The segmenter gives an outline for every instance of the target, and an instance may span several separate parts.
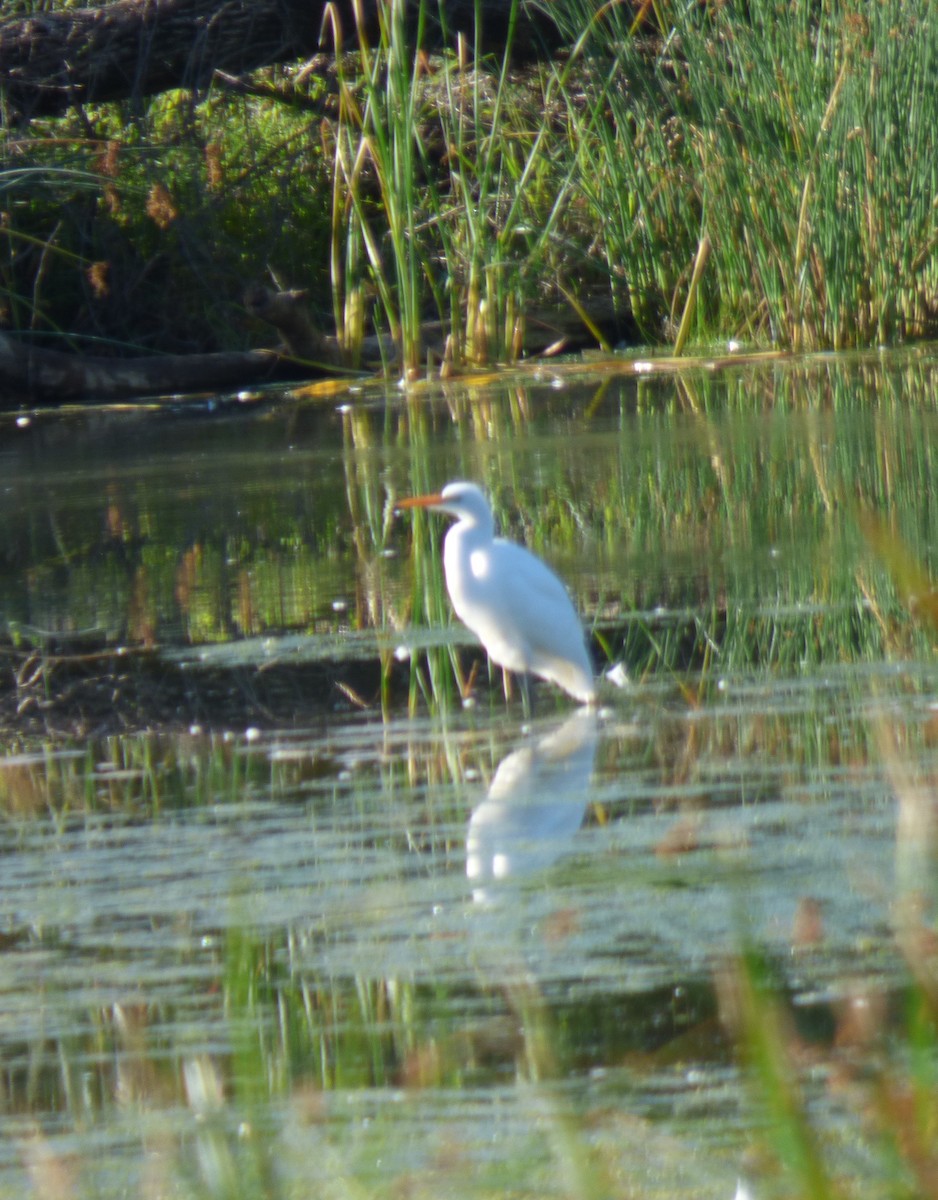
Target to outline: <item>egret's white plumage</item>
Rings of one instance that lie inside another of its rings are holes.
[[[596,700],[596,684],[581,624],[566,589],[554,571],[527,549],[495,535],[493,514],[483,491],[471,482],[451,482],[438,493],[400,501],[398,508],[422,507],[454,515],[458,520],[446,533],[443,559],[447,588],[456,614],[479,638],[493,662],[507,669],[524,674],[530,672],[554,683],[585,704]]]

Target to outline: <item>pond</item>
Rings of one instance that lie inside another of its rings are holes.
[[[935,568],[938,351],[927,346],[880,354],[717,361],[645,372],[624,361],[560,362],[403,393],[363,382],[164,408],[21,414],[0,428],[4,733],[0,784],[0,1196],[732,1196],[743,1163],[760,1175],[756,1195],[791,1194],[793,1179],[871,1196],[918,1194],[924,1154],[895,1152],[902,1094],[936,1113],[934,1011],[937,683],[926,581]],[[451,616],[439,564],[445,517],[394,513],[396,499],[470,477],[490,491],[501,530],[550,559],[571,588],[605,679],[596,713],[538,684],[530,718]],[[808,1167],[785,1160],[792,1137]]]

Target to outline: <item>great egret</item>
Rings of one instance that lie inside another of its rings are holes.
[[[597,689],[582,627],[565,587],[555,573],[529,550],[494,535],[494,517],[484,492],[472,482],[450,482],[440,492],[401,500],[398,509],[423,508],[445,512],[458,519],[445,536],[443,561],[448,592],[457,616],[478,636],[493,662],[511,671],[521,673],[526,701],[526,675],[530,672],[556,684],[582,703],[596,703]]]

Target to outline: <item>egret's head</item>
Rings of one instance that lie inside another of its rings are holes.
[[[462,520],[480,524],[492,523],[492,516],[490,506],[484,493],[475,483],[464,481],[456,481],[447,484],[440,492],[405,499],[397,503],[397,509],[424,508],[448,513]]]

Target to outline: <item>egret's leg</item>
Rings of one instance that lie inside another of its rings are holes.
[[[526,720],[530,719],[531,715],[531,705],[529,675],[526,671],[519,675],[522,697],[523,709],[523,713]]]

